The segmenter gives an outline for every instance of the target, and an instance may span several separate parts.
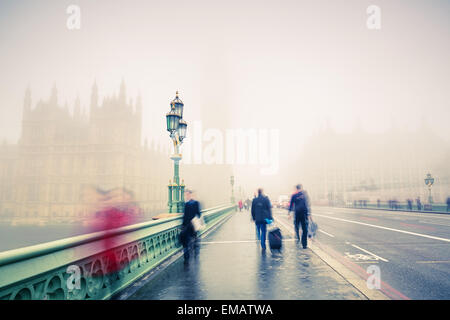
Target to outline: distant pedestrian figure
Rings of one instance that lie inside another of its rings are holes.
[[[239,210],[242,211],[243,205],[243,204],[242,200],[239,200],[238,207],[239,205]]]
[[[409,211],[412,211],[413,207],[412,201],[411,199],[407,199],[407,206]]]
[[[422,206],[421,201],[419,196],[416,200],[417,208],[418,211],[421,211],[422,210]]]
[[[247,210],[249,210],[251,205],[252,200],[251,202],[251,200],[247,198],[245,202],[246,211]]]
[[[299,226],[301,223],[302,231],[302,235],[301,239],[303,248],[306,249],[307,247],[308,225],[308,221],[310,217],[310,209],[309,198],[306,191],[303,188],[301,184],[296,186],[296,192],[292,195],[289,208],[289,216],[291,211],[295,211],[294,224],[295,231],[296,233],[297,241],[300,241],[299,230]]]
[[[380,199],[377,199],[377,208],[380,208],[380,201],[381,203]]]
[[[201,218],[200,205],[198,201],[194,200],[192,191],[188,189],[185,192],[185,199],[186,199],[182,226],[182,230],[180,236],[181,241],[184,249],[184,263],[188,264],[190,256],[191,249],[194,249],[196,256],[199,252],[199,248],[197,238],[197,233],[194,229],[192,224],[192,220],[196,217]]]
[[[260,188],[258,191],[258,196],[253,199],[251,209],[252,218],[255,223],[257,232],[257,236],[260,241],[263,253],[266,249],[266,235],[267,227],[266,229],[267,220],[273,220],[271,209],[271,204],[269,198],[263,194],[263,190]]]

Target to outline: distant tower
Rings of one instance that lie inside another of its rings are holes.
[[[31,112],[31,90],[29,85],[26,89],[24,98],[23,111],[23,115],[22,117],[24,121],[30,114]]]
[[[75,101],[74,110],[74,118],[76,119],[80,119],[81,117],[81,112],[80,99],[78,95]]]
[[[94,81],[91,92],[91,97],[90,108],[91,112],[95,112],[95,111],[98,107],[98,89],[95,79]]]
[[[123,77],[121,83],[120,87],[119,98],[119,103],[122,107],[126,106],[126,87],[125,82]]]
[[[139,141],[140,141],[142,132],[142,102],[140,92],[136,100],[136,111],[135,115],[136,127],[135,125],[136,131],[136,140]]]
[[[142,113],[142,104],[141,95],[139,94],[136,100],[136,113],[139,115],[143,114]]]
[[[57,92],[56,83],[54,83],[51,93],[50,100],[49,102],[51,106],[57,106]]]
[[[200,101],[201,115],[201,119],[204,125],[204,128],[210,128],[227,129],[231,127],[232,123],[232,119],[230,111],[229,99],[232,80],[231,82],[229,73],[226,67],[226,61],[225,50],[222,50],[222,46],[209,47],[208,58],[204,59],[202,72],[200,74],[202,81],[202,86],[201,90],[202,94],[202,100]]]

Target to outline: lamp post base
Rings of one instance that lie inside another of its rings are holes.
[[[170,159],[174,161],[174,175],[173,179],[174,183],[169,186],[169,200],[168,207],[169,213],[182,213],[184,210],[184,194],[183,196],[184,188],[184,184],[180,184],[179,173],[179,162],[182,158],[182,154],[176,153],[172,155],[171,154]]]

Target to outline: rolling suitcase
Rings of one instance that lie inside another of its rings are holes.
[[[282,239],[281,230],[278,228],[273,228],[275,229],[270,230],[268,234],[269,245],[271,250],[281,250],[282,246]]]

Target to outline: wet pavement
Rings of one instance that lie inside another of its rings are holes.
[[[264,255],[261,251],[260,244],[256,240],[255,226],[250,220],[250,215],[248,211],[236,212],[232,217],[216,230],[201,240],[199,257],[192,257],[188,266],[184,266],[182,258],[165,269],[153,279],[146,283],[132,295],[128,299],[148,299],[152,300],[181,299],[191,300],[214,299],[269,299],[335,299],[339,300],[358,299],[366,299],[363,295],[309,249],[304,249],[293,240],[288,232],[281,227],[284,238],[282,253],[273,253],[268,249]]]

